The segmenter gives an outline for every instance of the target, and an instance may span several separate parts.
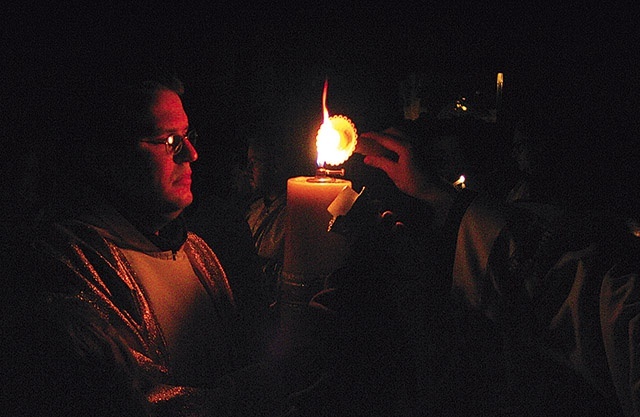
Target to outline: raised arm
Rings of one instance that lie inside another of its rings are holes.
[[[435,174],[417,155],[414,147],[407,136],[402,132],[394,128],[390,128],[382,132],[366,132],[361,135],[361,140],[374,142],[389,151],[384,155],[367,154],[364,161],[367,165],[383,170],[400,190],[406,194],[429,203],[433,206],[436,216],[436,225],[441,227],[456,197],[457,192],[453,186]],[[396,154],[397,158],[388,156]]]

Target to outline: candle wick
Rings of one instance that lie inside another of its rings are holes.
[[[344,176],[345,172],[344,168],[342,169],[329,169],[325,167],[319,167],[316,171],[316,177],[319,178],[326,178],[336,176]]]

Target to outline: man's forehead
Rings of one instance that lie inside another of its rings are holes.
[[[150,108],[151,116],[156,125],[157,130],[163,131],[178,130],[186,128],[188,125],[188,118],[184,110],[180,97],[174,92],[167,90],[162,90],[157,93],[156,98]]]

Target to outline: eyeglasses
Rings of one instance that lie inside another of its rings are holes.
[[[189,141],[192,146],[195,146],[197,141],[198,135],[195,130],[190,130],[185,136],[177,134],[173,134],[163,139],[152,139],[142,140],[142,142],[154,144],[165,144],[167,153],[171,155],[177,155],[182,151],[184,144],[185,138]]]

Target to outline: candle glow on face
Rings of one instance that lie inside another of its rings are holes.
[[[343,116],[330,116],[326,105],[326,101],[328,82],[325,80],[322,98],[323,114],[323,122],[316,136],[317,158],[317,166],[322,168],[325,164],[332,165],[338,165],[343,163],[351,156],[355,149],[357,141],[357,134],[356,129],[352,122],[347,118]]]

